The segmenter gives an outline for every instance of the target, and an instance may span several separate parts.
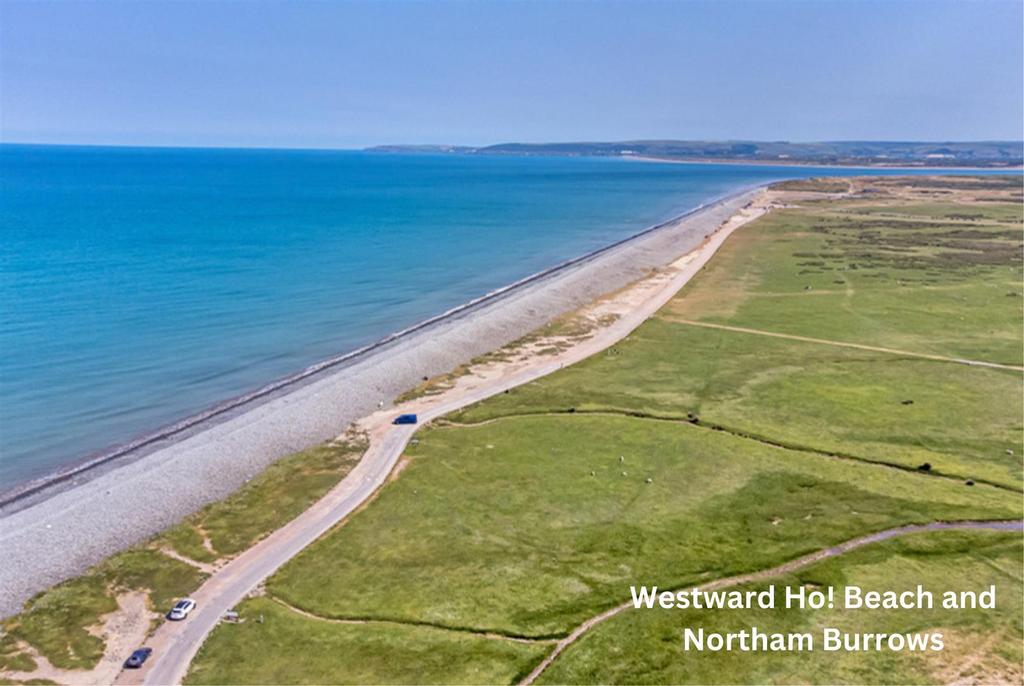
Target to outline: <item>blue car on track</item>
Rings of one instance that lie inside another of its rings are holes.
[[[128,659],[124,662],[124,667],[134,669],[140,668],[145,661],[149,658],[152,652],[152,648],[144,647],[134,651]]]
[[[393,424],[397,425],[406,424],[417,424],[418,419],[416,414],[402,414],[394,419]]]

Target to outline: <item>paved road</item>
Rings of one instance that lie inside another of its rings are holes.
[[[213,630],[223,615],[281,566],[363,504],[384,483],[417,428],[413,425],[392,425],[391,420],[399,411],[377,412],[359,424],[369,432],[370,446],[357,467],[323,498],[294,520],[220,568],[192,595],[198,606],[185,622],[163,622],[146,645],[153,648],[153,656],[143,669],[121,672],[117,684],[176,684],[182,681],[192,660],[208,634]],[[526,365],[505,375],[489,379],[455,392],[416,400],[404,406],[400,412],[417,412],[421,422],[432,420],[512,388],[540,378],[607,348],[621,340],[670,300],[706,263],[733,231],[763,213],[763,208],[757,208],[731,220],[696,250],[683,258],[670,278],[666,276],[626,314],[585,341],[555,355],[536,356]]]
[[[317,502],[301,516],[227,564],[211,577],[193,596],[199,605],[186,622],[162,624],[148,644],[154,648],[154,658],[147,669],[136,673],[122,673],[117,683],[137,683],[142,677],[147,684],[177,684],[182,680],[189,664],[207,635],[216,625],[222,616],[282,565],[362,504],[384,482],[406,443],[414,432],[414,426],[396,426],[393,431],[387,432],[345,480],[326,497]]]

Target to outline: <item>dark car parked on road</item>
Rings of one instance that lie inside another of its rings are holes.
[[[125,661],[124,666],[133,669],[140,668],[144,662],[148,659],[152,652],[151,648],[144,647],[134,651],[129,658]]]
[[[400,414],[392,423],[396,425],[405,424],[417,424],[418,419],[416,414]]]

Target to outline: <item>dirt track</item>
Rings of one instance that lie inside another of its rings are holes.
[[[1024,371],[1024,367],[991,362],[898,350],[889,348],[788,334],[774,332],[757,329],[733,326],[676,318],[672,318],[671,322],[687,325],[776,338],[869,351],[930,360],[982,367],[1018,371]]]

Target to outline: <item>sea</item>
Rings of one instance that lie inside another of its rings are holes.
[[[353,151],[42,146],[0,144],[0,493],[41,478],[96,454],[329,357],[349,351],[516,280],[629,235],[729,192],[774,179],[867,173],[857,169],[661,163],[615,158],[527,157],[380,153]]]

